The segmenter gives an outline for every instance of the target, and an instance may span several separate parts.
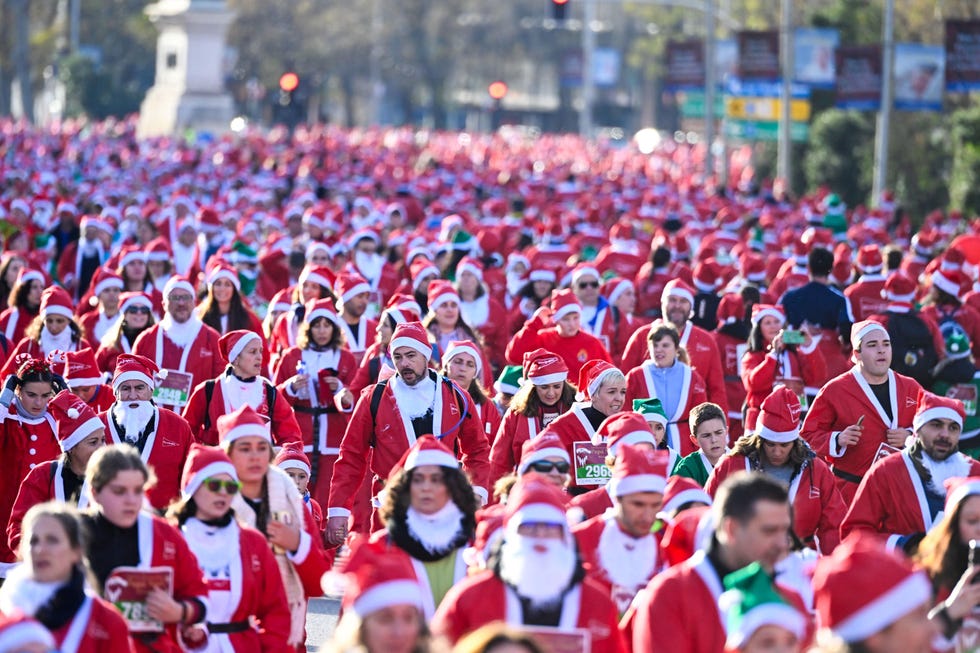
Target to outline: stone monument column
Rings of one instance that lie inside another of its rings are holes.
[[[146,13],[159,31],[157,44],[155,81],[141,105],[138,132],[140,137],[170,135],[188,128],[220,133],[228,130],[234,111],[233,99],[224,87],[223,66],[227,30],[235,15],[222,0],[160,0],[146,8]]]

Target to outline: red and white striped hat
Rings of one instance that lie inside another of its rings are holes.
[[[219,417],[216,424],[221,445],[230,444],[240,438],[253,436],[262,438],[270,443],[272,442],[269,420],[255,411],[251,406],[246,403],[233,412]]]
[[[74,351],[65,352],[65,361],[64,378],[69,388],[95,386],[103,383],[104,378],[96,362],[95,354],[91,348],[87,347]]]
[[[41,296],[40,310],[39,312],[42,318],[51,315],[57,315],[72,319],[74,312],[72,299],[68,292],[58,286],[53,286],[44,289]]]
[[[48,411],[54,419],[60,447],[63,452],[67,452],[93,433],[105,427],[91,406],[78,396],[67,390],[62,390],[48,403]]]
[[[767,441],[781,443],[790,443],[799,438],[799,431],[801,408],[799,397],[785,386],[777,386],[763,402],[761,406],[756,434]]]
[[[563,359],[556,354],[543,348],[524,353],[523,360],[523,377],[536,386],[552,384],[567,380],[569,370]]]
[[[954,421],[962,428],[966,416],[963,402],[957,399],[940,396],[927,391],[920,391],[918,398],[916,412],[913,418],[913,431],[917,431],[925,424],[934,419],[948,419]]]
[[[181,493],[183,498],[189,498],[197,491],[205,480],[219,474],[229,474],[233,480],[238,481],[237,471],[227,454],[220,448],[193,443],[190,448],[181,474]]]

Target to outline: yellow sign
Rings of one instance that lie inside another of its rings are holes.
[[[771,121],[780,119],[781,101],[777,98],[754,97],[750,98],[742,97],[725,97],[725,109],[726,117],[734,119],[761,121]],[[808,122],[811,114],[811,106],[809,101],[805,99],[793,99],[790,106],[791,122]]]

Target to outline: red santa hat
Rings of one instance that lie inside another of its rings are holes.
[[[556,273],[552,270],[541,268],[536,268],[530,270],[527,276],[529,282],[544,281],[551,283],[555,283],[557,279]]]
[[[634,445],[642,443],[648,443],[656,448],[656,443],[653,433],[645,416],[637,412],[628,411],[614,414],[603,421],[596,433],[607,442],[607,453],[612,456],[617,456],[622,445]]]
[[[552,312],[551,321],[556,324],[564,317],[571,313],[581,313],[583,309],[574,293],[569,289],[554,291],[550,301],[550,307]]]
[[[18,285],[26,284],[32,281],[37,281],[43,285],[47,284],[43,273],[37,270],[26,267],[23,267],[18,273],[15,283]]]
[[[81,219],[80,228],[83,233],[89,228],[95,228],[111,236],[115,231],[108,218],[104,219],[100,219],[100,217],[92,215],[86,215]]]
[[[698,263],[695,267],[693,273],[693,281],[696,288],[702,292],[709,293],[713,293],[719,288],[723,281],[723,268],[713,257]]]
[[[144,292],[127,292],[120,295],[120,311],[124,313],[127,310],[134,307],[144,307],[152,311],[153,307],[152,301],[149,295]]]
[[[303,269],[298,279],[298,283],[300,287],[307,282],[312,282],[325,287],[333,291],[335,276],[333,272],[330,268],[323,266],[316,266],[306,265]]]
[[[101,267],[97,269],[92,281],[93,295],[95,299],[104,291],[112,288],[123,289],[124,285],[122,277],[114,271],[105,267]]]
[[[560,438],[549,431],[545,431],[523,443],[521,457],[517,468],[517,472],[519,476],[524,474],[532,464],[549,458],[556,457],[563,459],[566,463],[571,463],[569,455]]]
[[[69,388],[89,387],[103,384],[103,377],[97,364],[94,351],[89,346],[78,350],[66,352],[65,359],[64,378]]]
[[[345,569],[347,582],[342,603],[343,611],[352,613],[362,619],[384,608],[402,605],[411,605],[423,612],[423,592],[410,557],[399,548],[388,546],[383,542],[374,543],[363,541],[359,546],[355,546]]]
[[[937,395],[927,391],[919,391],[916,413],[913,418],[913,431],[917,432],[923,425],[934,419],[948,419],[954,421],[962,428],[966,416],[963,402],[957,399]]]
[[[311,476],[311,464],[301,445],[297,443],[286,443],[277,454],[274,461],[274,465],[283,470],[297,469],[302,471]]]
[[[459,296],[451,282],[442,279],[438,279],[431,282],[428,287],[427,296],[427,303],[430,312],[433,312],[439,307],[448,302],[454,302],[458,305],[461,301]]]
[[[870,335],[879,332],[883,333],[885,338],[889,338],[887,330],[881,323],[874,320],[864,320],[853,324],[851,332],[851,343],[853,350],[858,351],[863,340]]]
[[[744,319],[745,312],[744,301],[739,293],[730,292],[723,295],[719,303],[716,313],[719,325],[729,324],[737,322]]]
[[[197,214],[197,220],[199,228],[204,231],[214,232],[218,231],[222,228],[221,219],[217,211],[211,207],[201,207]]]
[[[121,383],[132,380],[145,382],[150,388],[155,387],[155,377],[160,371],[157,365],[150,359],[140,355],[123,353],[117,357],[112,382],[113,389],[117,389]]]
[[[334,309],[334,304],[332,300],[326,299],[319,299],[307,302],[305,306],[306,310],[304,317],[304,321],[311,326],[314,321],[320,318],[325,318],[333,324],[335,328],[340,328],[340,319]]]
[[[227,445],[243,437],[259,437],[271,443],[272,441],[269,420],[255,411],[251,406],[246,403],[233,412],[219,417],[216,424],[221,445]]]
[[[601,280],[601,276],[598,271],[592,264],[580,263],[572,270],[572,284],[576,286],[583,277],[594,277],[597,281]]]
[[[120,270],[130,263],[135,262],[146,263],[146,254],[138,245],[132,245],[121,248],[117,268]]]
[[[419,290],[424,280],[430,277],[438,277],[439,271],[437,267],[429,260],[425,258],[418,258],[410,264],[410,274],[412,282],[412,287],[413,291]]]
[[[349,301],[354,297],[363,293],[371,293],[371,288],[366,279],[360,275],[355,273],[343,273],[337,276],[336,285],[336,292],[340,306]]]
[[[253,341],[261,341],[261,338],[254,332],[247,330],[234,330],[222,336],[219,340],[219,348],[223,356],[228,363],[233,363],[249,344]]]
[[[858,251],[856,259],[856,266],[863,274],[871,274],[880,272],[883,264],[882,253],[877,245],[863,245]]]
[[[695,291],[687,282],[679,278],[674,278],[665,285],[662,297],[662,304],[666,305],[668,297],[676,297],[687,300],[693,308]]]
[[[980,495],[980,477],[973,476],[971,477],[963,477],[948,479],[944,482],[946,489],[946,498],[944,510],[944,515],[952,515],[962,502],[972,496]]]
[[[569,370],[563,359],[556,354],[543,348],[539,348],[529,352],[525,352],[522,365],[524,378],[536,386],[546,385],[567,380]]]
[[[615,499],[627,495],[640,492],[651,492],[664,493],[668,474],[669,452],[664,450],[646,450],[627,444],[620,444],[616,458],[612,478],[609,482],[609,493]]]
[[[399,348],[404,347],[408,347],[418,352],[427,360],[432,356],[432,349],[428,339],[428,333],[419,321],[401,323],[395,329],[389,344],[389,351],[393,354]]]
[[[383,313],[390,316],[394,321],[396,325],[406,322],[417,321],[420,319],[421,308],[415,299],[408,295],[400,294],[396,294],[389,299]]]
[[[466,256],[461,259],[457,265],[456,272],[457,280],[462,273],[467,272],[471,273],[481,281],[483,280],[484,269],[482,264],[475,258],[468,256]]]
[[[824,556],[818,560],[813,577],[814,603],[820,624],[848,643],[860,642],[885,628],[933,598],[931,587],[925,572],[914,570],[909,562],[885,548],[881,540],[869,533],[855,532],[839,545],[830,556]]]
[[[172,249],[166,240],[162,237],[158,237],[148,242],[144,249],[146,261],[170,261],[173,257]]]
[[[592,359],[584,364],[580,370],[578,380],[578,388],[583,397],[583,401],[589,401],[594,393],[598,390],[601,385],[606,378],[613,374],[623,375],[621,371],[610,363],[599,359]]]
[[[964,273],[956,269],[940,269],[933,272],[931,276],[932,285],[942,291],[958,299],[962,296],[964,289],[969,286],[969,280]]]
[[[405,452],[392,470],[391,474],[401,469],[409,471],[421,466],[431,465],[455,469],[459,469],[459,462],[454,454],[442,442],[431,435],[424,435],[416,439],[415,443]]]
[[[57,315],[72,319],[74,314],[72,297],[62,288],[57,286],[53,286],[44,289],[42,293],[39,313],[42,318],[52,315]]]
[[[240,290],[240,282],[237,271],[232,266],[222,262],[212,267],[207,276],[207,284],[210,289],[218,279],[225,279],[231,282],[237,290]]]
[[[635,288],[633,282],[625,278],[614,277],[605,282],[602,286],[601,293],[607,299],[610,304],[614,304],[623,293]]]
[[[95,412],[85,401],[68,390],[62,390],[48,403],[48,411],[54,419],[56,426],[56,431],[62,451],[67,452],[93,433],[105,427]]]
[[[712,497],[694,480],[686,477],[674,475],[670,477],[664,490],[663,502],[660,513],[670,514],[678,510],[681,506],[693,502],[703,503],[709,506],[713,503]]]
[[[560,524],[567,527],[564,496],[561,491],[537,472],[528,472],[519,477],[509,493],[504,518],[504,526],[506,534],[516,534],[520,524],[535,523]]]
[[[910,303],[914,302],[917,286],[916,281],[904,271],[899,270],[891,273],[885,282],[882,292],[882,297],[891,302]]]
[[[266,309],[270,312],[286,312],[291,308],[290,295],[290,288],[285,288],[276,292]]]
[[[169,297],[174,290],[182,290],[188,293],[193,297],[197,294],[193,284],[185,277],[181,275],[173,275],[166,283],[163,290],[163,296],[165,299]]]
[[[53,636],[40,622],[22,612],[14,612],[10,614],[0,615],[0,651],[8,652],[17,651],[37,645],[42,645],[53,651],[57,645]]]
[[[205,480],[221,474],[229,474],[233,480],[238,481],[237,471],[227,454],[220,448],[193,443],[190,448],[182,471],[181,482],[181,493],[183,498],[189,498],[198,490]]]
[[[778,386],[766,397],[761,406],[756,434],[767,441],[781,443],[790,443],[799,438],[799,430],[801,406],[798,396],[785,386]]]
[[[944,253],[941,260],[939,268],[944,271],[962,271],[963,265],[966,261],[966,257],[960,249],[955,248],[951,248]]]
[[[777,305],[767,304],[756,304],[752,306],[751,322],[753,326],[758,325],[761,320],[768,316],[776,318],[784,326],[786,322],[786,316],[782,307]]]
[[[442,357],[443,369],[447,367],[450,360],[455,356],[461,354],[467,354],[474,358],[478,379],[482,373],[482,356],[476,345],[470,341],[451,341],[448,345]]]

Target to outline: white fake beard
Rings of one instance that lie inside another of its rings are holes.
[[[921,459],[924,465],[929,471],[932,477],[931,484],[936,491],[946,495],[945,485],[945,481],[952,478],[969,477],[970,467],[969,462],[962,456],[958,455],[958,451],[953,453],[943,461],[936,461],[923,450]]]
[[[190,345],[196,337],[200,328],[201,321],[193,314],[185,323],[178,323],[174,321],[171,315],[167,313],[160,323],[166,337],[179,348],[183,349]]]
[[[95,254],[101,254],[103,250],[100,240],[97,238],[90,240],[83,236],[79,241],[78,246],[78,252],[83,256],[91,256]]]
[[[450,499],[442,509],[430,515],[424,515],[409,506],[406,516],[406,522],[409,533],[431,553],[435,553],[445,551],[458,535],[462,527],[463,513],[454,502]]]
[[[42,351],[46,356],[55,351],[67,352],[71,350],[72,346],[72,332],[70,327],[66,326],[62,332],[56,336],[52,335],[48,330],[47,326],[42,326],[40,334],[40,343]]]
[[[124,429],[126,442],[136,442],[149,422],[155,411],[153,403],[149,401],[126,402],[122,403],[117,401],[112,408],[112,413],[118,424]]]
[[[43,583],[33,580],[29,563],[24,563],[12,569],[8,572],[6,581],[0,590],[0,612],[11,615],[16,609],[32,616],[51,599],[55,592],[61,587],[63,583]]]
[[[519,596],[530,600],[534,606],[543,606],[552,605],[559,601],[568,587],[576,569],[576,557],[574,548],[564,541],[515,535],[507,533],[499,551],[501,556],[500,573],[501,578],[515,589]],[[544,546],[544,551],[535,550]]]
[[[363,276],[368,280],[373,281],[379,277],[385,260],[381,255],[359,251],[354,251],[354,257],[355,265]]]
[[[399,377],[393,382],[388,382],[393,392],[398,409],[401,413],[410,419],[414,419],[425,415],[434,405],[435,393],[437,389],[433,380],[428,375],[428,370],[425,370],[426,376],[413,386],[409,386]],[[439,419],[439,416],[434,416],[434,419]]]

